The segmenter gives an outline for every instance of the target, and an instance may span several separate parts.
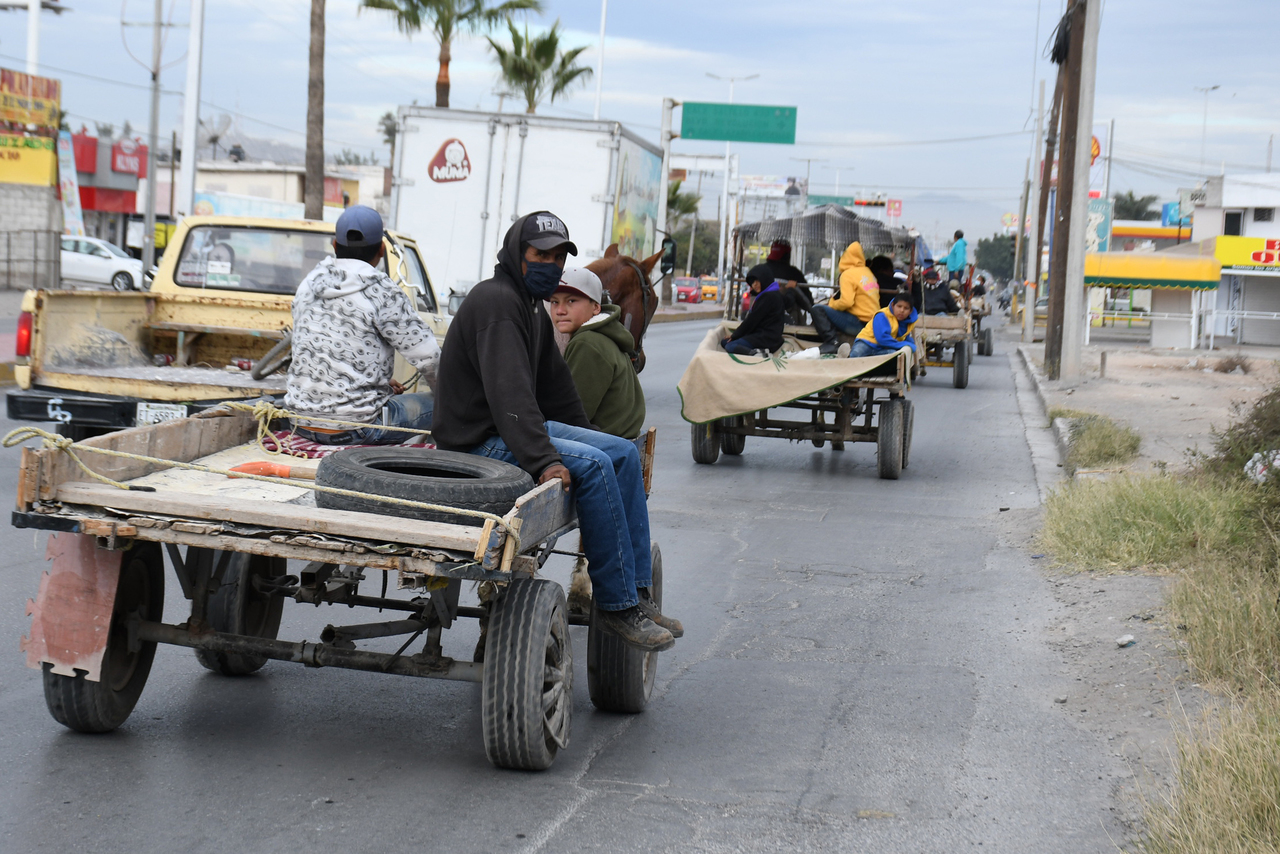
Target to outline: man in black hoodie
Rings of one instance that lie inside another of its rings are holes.
[[[568,254],[578,254],[561,219],[541,210],[518,219],[507,232],[492,278],[474,285],[454,317],[441,354],[432,434],[439,448],[477,454],[517,464],[541,483],[559,479],[566,491],[574,487],[577,512],[594,595],[605,628],[632,645],[650,652],[668,649],[683,632],[680,623],[661,614],[652,599],[649,524],[638,451],[633,442],[596,431],[587,418],[572,377],[554,341],[553,327],[542,303],[557,290]]]
[[[785,308],[779,286],[770,267],[764,263],[750,269],[745,277],[753,296],[751,308],[736,330],[720,343],[729,354],[750,355],[759,350],[774,352],[782,346],[785,321]]]

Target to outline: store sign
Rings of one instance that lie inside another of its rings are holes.
[[[76,236],[84,236],[85,234],[72,137],[69,131],[60,131],[57,143],[58,177],[59,193],[61,197],[64,224],[63,233]]]
[[[471,175],[471,166],[467,152],[463,143],[454,137],[444,142],[428,166],[428,174],[432,181],[439,183],[446,183],[466,180]]]
[[[54,186],[56,182],[56,165],[57,161],[55,141],[51,138],[9,134],[0,134],[0,183],[9,183],[42,186]]]
[[[1256,272],[1280,273],[1280,240],[1276,239],[1255,238],[1234,236],[1218,236],[1215,243],[1215,256],[1222,265],[1223,272],[1258,273]]]
[[[60,100],[60,80],[30,75],[13,70],[0,68],[0,122],[55,128],[59,126]]]
[[[1113,213],[1114,203],[1112,199],[1090,198],[1088,205],[1087,221],[1085,234],[1086,246],[1086,252],[1108,252],[1110,247],[1113,219]]]
[[[902,214],[902,200],[894,199],[887,199],[886,213],[889,217],[900,218]]]
[[[113,143],[111,151],[111,167],[114,172],[136,175],[140,175],[142,166],[141,159],[141,148],[135,140],[123,139]]]

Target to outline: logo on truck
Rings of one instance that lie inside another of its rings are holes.
[[[459,139],[451,138],[444,142],[428,166],[429,177],[435,182],[442,183],[461,181],[467,179],[471,172],[471,165],[464,145]]]

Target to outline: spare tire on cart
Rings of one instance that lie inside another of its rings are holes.
[[[428,449],[389,446],[349,449],[336,452],[321,461],[316,474],[316,485],[367,493],[368,498],[316,491],[317,507],[475,526],[477,517],[379,500],[377,495],[502,515],[508,512],[519,497],[533,488],[534,484],[530,475],[512,464],[472,454]]]

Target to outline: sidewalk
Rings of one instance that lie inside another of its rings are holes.
[[[718,303],[709,302],[705,303],[678,303],[668,306],[660,306],[655,313],[652,322],[656,323],[665,322],[720,319],[723,315],[724,307]]]

